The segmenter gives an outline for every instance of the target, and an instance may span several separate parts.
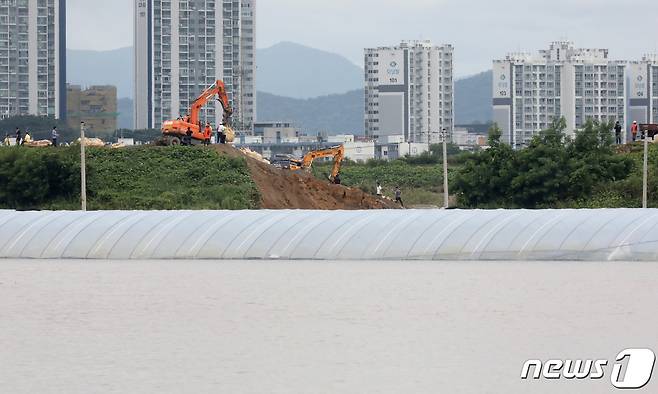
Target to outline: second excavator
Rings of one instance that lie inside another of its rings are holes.
[[[316,159],[333,157],[334,161],[331,174],[328,177],[331,182],[335,183],[339,183],[339,176],[342,164],[345,157],[345,149],[343,145],[335,147],[308,152],[301,160],[292,159],[290,160],[289,169],[293,171],[305,170],[308,171],[312,168],[313,163]]]
[[[190,139],[189,143],[194,144],[201,144],[208,138],[204,133],[204,126],[201,122],[200,116],[201,110],[215,95],[223,110],[222,124],[221,126],[226,137],[226,142],[234,142],[235,134],[230,125],[230,120],[233,113],[224,83],[218,79],[214,84],[207,88],[192,104],[188,114],[183,118],[164,122],[162,127],[163,137],[166,145],[180,145],[186,138]]]

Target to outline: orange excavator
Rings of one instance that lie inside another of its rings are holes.
[[[333,157],[334,163],[331,174],[329,176],[329,181],[336,182],[339,175],[342,164],[345,157],[345,149],[343,145],[334,147],[320,150],[312,151],[308,153],[300,160],[296,160],[294,159],[290,160],[290,169],[294,171],[303,170],[309,171],[311,168],[314,161],[321,158]]]
[[[200,115],[201,110],[215,95],[222,106],[223,112],[223,119],[222,123],[227,142],[233,142],[235,135],[230,126],[230,119],[233,113],[223,81],[217,80],[214,84],[207,88],[193,103],[187,116],[182,119],[167,121],[164,122],[162,128],[163,135],[166,145],[180,145],[187,137],[190,132],[191,144],[202,144],[206,138],[204,131],[205,125],[201,124]]]

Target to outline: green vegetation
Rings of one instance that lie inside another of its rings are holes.
[[[10,209],[67,208],[72,207],[71,203],[80,193],[80,169],[79,152],[77,158],[70,149],[32,149],[11,147],[13,148],[0,148],[0,209]]]
[[[623,207],[640,207],[641,189],[641,171],[638,165],[642,154],[618,154],[613,144],[612,123],[589,122],[571,139],[566,137],[564,131],[566,127],[564,120],[559,120],[532,140],[528,148],[515,151],[500,142],[500,131],[496,128],[492,129],[489,150],[472,155],[457,172],[454,184],[460,206],[471,208],[512,208]],[[652,160],[654,169],[656,161]]]
[[[494,126],[490,133],[490,149],[472,153],[459,153],[454,147],[449,150],[449,178],[455,206],[462,208],[601,208],[640,207],[642,191],[642,144],[624,146],[618,151],[613,142],[613,124],[590,122],[571,139],[565,136],[565,120],[559,120],[533,139],[527,148],[515,151],[508,145],[501,143],[501,131]],[[386,195],[391,196],[393,188],[398,185],[402,188],[403,198],[408,205],[443,205],[441,146],[432,146],[431,153],[414,158],[405,158],[391,162],[372,161],[365,164],[346,163],[341,173],[344,185],[360,188],[374,194],[376,182],[381,181]],[[650,205],[658,208],[658,145],[651,144],[649,185]],[[328,165],[322,164],[313,169],[316,176],[323,178],[329,171]]]
[[[443,179],[442,165],[434,164],[409,164],[403,160],[387,161],[372,160],[365,164],[360,164],[352,162],[346,162],[343,166],[341,172],[342,183],[348,186],[359,188],[367,193],[375,194],[377,180],[381,183],[386,197],[394,197],[394,189],[397,185],[401,188],[406,206],[419,204],[428,205],[443,205],[443,199],[442,189]],[[331,166],[327,164],[314,165],[313,171],[317,178],[327,179],[327,175],[331,170]]]
[[[443,206],[443,144],[436,144],[430,146],[430,151],[415,157],[404,157],[393,161],[371,160],[364,164],[347,161],[342,165],[341,176],[342,183],[348,186],[358,188],[367,193],[375,194],[377,182],[380,182],[383,188],[384,196],[391,198],[394,196],[394,189],[399,186],[402,192],[403,200],[407,206],[416,205]],[[461,152],[457,145],[448,144],[449,179],[454,178],[454,171],[465,159],[470,154]],[[331,170],[331,165],[326,163],[314,164],[313,171],[316,177],[327,180],[327,175]]]
[[[500,129],[491,128],[489,149],[472,153],[463,153],[453,146],[448,149],[449,174],[454,205],[461,208],[593,208],[640,207],[642,191],[642,147],[641,143],[619,147],[612,144],[612,124],[590,122],[571,139],[564,135],[565,121],[559,121],[534,138],[527,148],[518,151],[502,143]],[[106,149],[88,149],[88,206],[92,209],[236,209],[258,208],[260,198],[244,159],[227,157],[211,149],[179,147],[155,147],[150,146],[118,150]],[[0,148],[0,208],[33,209],[77,209],[79,205],[79,152],[77,148],[12,148]],[[443,202],[442,147],[436,144],[426,155],[387,162],[373,160],[363,164],[346,161],[341,172],[343,184],[374,194],[377,181],[381,182],[386,196],[392,197],[395,186],[401,187],[406,205],[430,205],[441,206]],[[658,144],[652,144],[650,154],[650,206],[658,208]],[[315,163],[314,175],[325,180],[331,166],[327,163]],[[143,131],[145,138],[156,132]]]
[[[245,159],[226,157],[210,149],[177,147],[143,147],[117,150],[89,148],[88,153],[88,207],[93,210],[146,209],[247,209],[258,208],[259,196],[257,189],[250,176]],[[0,209],[77,209],[79,205],[80,162],[77,148],[54,148],[36,149],[14,148],[0,148]]]

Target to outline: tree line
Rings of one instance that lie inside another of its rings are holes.
[[[553,122],[549,128],[536,135],[525,149],[515,150],[509,145],[501,142],[501,130],[494,124],[489,133],[490,149],[467,156],[454,176],[453,189],[458,198],[459,205],[466,208],[549,208],[615,206],[633,206],[638,198],[636,166],[632,156],[617,153],[613,138],[613,123],[590,121],[572,137],[565,135],[566,123],[563,118]]]

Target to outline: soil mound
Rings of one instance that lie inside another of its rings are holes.
[[[307,209],[330,210],[391,209],[399,208],[392,201],[379,199],[360,190],[332,184],[327,181],[318,180],[313,176],[302,171],[294,172],[278,169],[246,155],[230,146],[224,145],[216,145],[215,149],[220,153],[236,157],[245,157],[247,161],[252,177],[258,188],[261,196],[261,209]]]

